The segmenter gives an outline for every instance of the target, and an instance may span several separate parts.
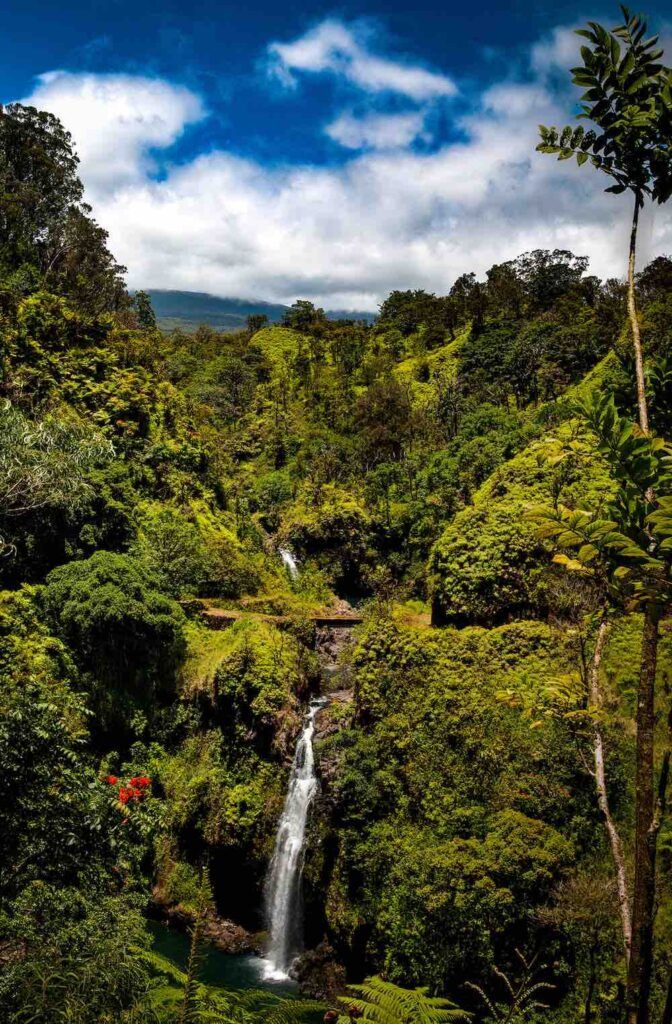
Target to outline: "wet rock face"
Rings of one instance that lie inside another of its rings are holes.
[[[338,732],[343,727],[336,718],[332,711],[332,705],[331,704],[322,709],[316,718],[315,727],[315,741],[322,741]],[[330,703],[333,698],[333,694],[329,694]],[[318,759],[322,753],[321,749],[318,753]]]
[[[213,915],[205,922],[204,933],[204,938],[223,952],[234,954],[260,953],[263,947],[265,933],[252,933],[231,921],[225,920]]]
[[[321,667],[323,678],[323,691],[328,695],[333,687],[347,687],[349,682],[350,670],[344,655],[354,642],[353,632],[350,626],[329,626],[317,626],[315,640],[315,650]]]
[[[232,921],[224,919],[213,912],[208,915],[204,925],[203,934],[205,941],[211,944],[225,954],[249,954],[258,953],[262,950],[265,934],[260,932],[251,932]],[[194,925],[194,915],[181,905],[167,906],[155,900],[152,908],[152,915],[172,927],[186,932]]]
[[[302,954],[293,967],[292,974],[298,983],[301,994],[325,1002],[333,1002],[337,996],[346,990],[346,975],[345,968],[337,961],[335,952],[325,937],[315,949],[309,950]]]
[[[340,688],[327,693],[329,704],[320,711],[315,721],[316,769],[321,788],[320,794],[323,804],[328,805],[331,799],[330,795],[331,785],[338,774],[341,757],[336,747],[324,742],[351,725],[354,714],[354,697],[352,689]]]

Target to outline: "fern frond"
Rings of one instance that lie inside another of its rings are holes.
[[[405,989],[374,975],[361,984],[349,987],[355,996],[339,996],[340,1003],[355,1007],[360,1013],[362,1019],[376,1022],[376,1024],[438,1024],[445,1021],[467,1021],[470,1015],[445,998],[429,996],[427,988]],[[339,1023],[349,1018],[341,1016]]]

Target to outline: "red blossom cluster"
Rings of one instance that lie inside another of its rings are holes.
[[[125,805],[131,802],[138,802],[144,798],[151,783],[151,778],[146,776],[136,776],[131,778],[127,784],[122,783],[115,775],[108,775],[105,781],[110,785],[119,787],[118,795],[120,804]]]

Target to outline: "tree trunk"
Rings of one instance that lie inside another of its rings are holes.
[[[638,409],[640,426],[645,435],[649,433],[648,412],[640,330],[637,315],[635,292],[635,271],[637,234],[639,218],[639,212],[642,201],[641,194],[638,190],[635,194],[635,206],[633,214],[630,242],[628,268],[628,311],[634,348]]]
[[[653,930],[655,907],[655,856],[657,833],[655,818],[654,779],[654,715],[659,613],[654,605],[646,605],[637,704],[637,733],[635,811],[635,869],[632,920],[632,941],[626,993],[627,1024],[649,1024],[649,1002],[653,955]],[[628,309],[634,349],[639,421],[643,434],[649,434],[649,425],[642,349],[635,295],[635,267],[638,223],[642,197],[638,190],[635,195],[628,264]],[[653,501],[653,491],[646,494],[648,502]]]
[[[672,1024],[672,970],[669,977],[666,999],[661,1020],[661,1024]]]
[[[659,613],[655,606],[647,604],[643,631],[637,706],[636,795],[635,822],[635,866],[632,923],[632,939],[626,998],[628,1024],[649,1024],[649,1000],[652,965],[655,886],[655,848],[656,844],[654,786],[654,703],[658,637]]]
[[[592,1007],[592,1002],[596,985],[596,973],[595,964],[598,945],[597,937],[591,945],[589,957],[589,976],[584,1011],[584,1024],[591,1024],[593,1018]]]
[[[618,900],[626,964],[629,963],[632,934],[631,916],[624,854],[619,832],[610,811],[606,782],[603,738],[599,718],[596,717],[594,724],[593,747],[596,789],[599,809],[602,815],[609,842],[616,875]],[[610,625],[603,618],[599,626],[592,664],[589,676],[589,700],[591,709],[598,714],[602,704],[602,697],[599,680],[600,665]]]

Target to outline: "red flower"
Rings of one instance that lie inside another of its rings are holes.
[[[122,786],[119,791],[119,799],[121,804],[123,805],[127,804],[133,793],[132,789]]]
[[[144,776],[137,776],[130,779],[130,785],[140,789],[145,788],[151,784],[151,778]]]
[[[117,777],[113,775],[108,775],[105,781],[110,785],[117,785],[118,781]]]

